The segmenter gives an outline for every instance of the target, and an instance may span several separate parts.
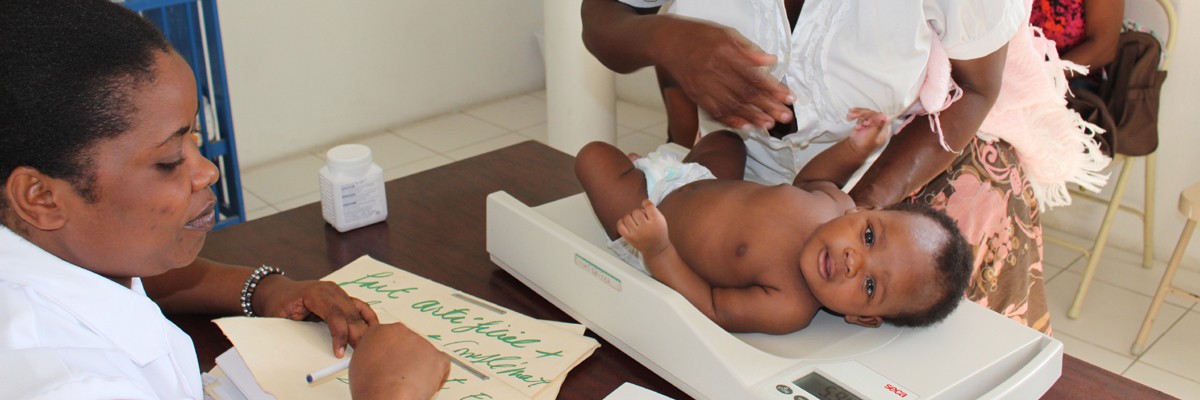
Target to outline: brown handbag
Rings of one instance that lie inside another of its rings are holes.
[[[1114,143],[1117,139],[1115,135],[1117,125],[1110,113],[1104,99],[1089,89],[1080,87],[1072,89],[1072,95],[1067,96],[1068,107],[1074,110],[1085,120],[1102,128],[1104,132],[1098,134],[1093,137],[1098,143],[1103,154],[1111,156]]]
[[[1107,77],[1099,86],[1098,96],[1105,101],[1106,108],[1115,124],[1112,141],[1112,148],[1116,153],[1133,156],[1142,156],[1154,152],[1158,145],[1158,121],[1160,92],[1167,73],[1158,69],[1163,51],[1160,42],[1149,33],[1138,31],[1126,31],[1121,34],[1116,59],[1104,67]]]

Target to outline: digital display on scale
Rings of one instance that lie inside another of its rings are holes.
[[[797,386],[817,397],[818,400],[862,400],[861,398],[851,393],[849,390],[845,389],[817,373],[813,372],[792,382]]]

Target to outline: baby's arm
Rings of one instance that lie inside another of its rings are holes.
[[[617,221],[617,233],[628,242],[642,254],[645,259],[657,258],[674,254],[676,259],[675,249],[669,240],[668,229],[665,218],[653,203],[647,199],[643,199],[641,208],[635,210],[629,214]]]
[[[810,183],[824,181],[831,182],[839,188],[843,187],[858,168],[863,165],[870,154],[887,142],[890,132],[888,128],[889,119],[886,115],[870,110],[859,108],[852,108],[846,118],[858,121],[849,137],[818,154],[801,169],[793,182],[795,186],[811,191]]]
[[[733,288],[714,287],[702,278],[682,259],[669,239],[666,221],[660,211],[648,200],[644,200],[641,207],[618,221],[617,230],[624,239],[642,253],[645,264],[653,277],[679,293],[706,316],[727,331],[738,332],[759,332],[777,334],[789,333],[806,327],[820,306],[808,297],[796,298],[797,293],[786,293],[776,288],[760,286]]]
[[[643,200],[642,207],[619,220],[617,224],[618,234],[641,253],[646,267],[652,276],[664,284],[678,292],[707,316],[716,321],[712,293],[713,287],[698,275],[694,271],[681,257],[669,239],[668,230],[665,218],[650,200]]]

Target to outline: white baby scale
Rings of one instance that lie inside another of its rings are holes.
[[[607,238],[583,193],[531,209],[506,193],[497,191],[487,198],[487,248],[493,261],[578,321],[674,385],[698,399],[980,399],[989,398],[1034,399],[1045,393],[1061,374],[1063,343],[966,300],[943,323],[929,328],[861,328],[822,311],[808,328],[788,335],[730,334],[712,322],[678,293],[621,261],[606,249]]]

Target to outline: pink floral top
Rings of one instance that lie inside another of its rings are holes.
[[[1045,37],[1055,42],[1057,49],[1060,54],[1064,53],[1078,44],[1084,39],[1085,35],[1084,9],[1082,0],[1033,0],[1030,21],[1033,25],[1042,29]]]

